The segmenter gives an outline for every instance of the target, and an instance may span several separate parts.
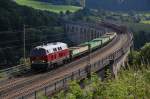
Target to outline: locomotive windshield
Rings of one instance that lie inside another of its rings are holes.
[[[33,49],[31,52],[31,56],[41,56],[46,55],[46,50],[44,49],[39,48],[41,49]]]

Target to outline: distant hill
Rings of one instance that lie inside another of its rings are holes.
[[[98,9],[102,9],[116,11],[129,11],[133,10],[138,11],[150,11],[150,0],[86,0],[86,6],[91,8]]]

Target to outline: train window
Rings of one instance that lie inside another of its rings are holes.
[[[61,50],[62,50],[61,46],[60,49]]]
[[[78,27],[76,27],[76,31],[78,31]]]
[[[55,48],[53,48],[53,51],[57,51],[57,49]]]
[[[41,48],[39,49],[33,49],[31,53],[31,56],[39,56],[46,55],[46,50]]]
[[[94,30],[91,30],[91,34],[93,34]]]
[[[58,47],[58,50],[61,50],[61,47]]]
[[[84,27],[84,33],[86,33],[86,29]]]
[[[47,52],[48,53],[49,53],[48,49]]]
[[[74,27],[72,25],[72,32],[74,32]]]
[[[80,33],[82,33],[82,28],[80,28]]]

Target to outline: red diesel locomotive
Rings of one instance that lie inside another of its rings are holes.
[[[37,69],[42,69],[53,68],[56,64],[66,62],[69,58],[69,49],[67,45],[67,44],[61,42],[57,42],[55,43],[51,43],[44,45],[35,47],[31,52],[30,56],[31,64],[31,68],[35,70],[35,69],[39,70]]]

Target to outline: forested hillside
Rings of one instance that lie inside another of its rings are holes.
[[[102,9],[116,11],[133,11],[131,10],[140,11],[150,11],[150,0],[86,0],[87,6],[88,7],[96,9]]]
[[[23,28],[23,24],[25,24],[33,26],[38,26],[45,25],[49,26],[56,25],[59,20],[58,21],[58,16],[55,14],[42,11],[35,10],[31,8],[26,7],[17,5],[14,1],[13,3],[12,0],[0,0],[0,23],[1,21],[0,27],[0,31],[12,30],[17,29],[21,29]]]

